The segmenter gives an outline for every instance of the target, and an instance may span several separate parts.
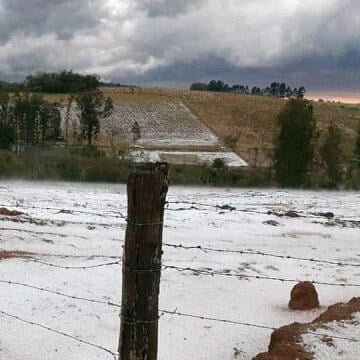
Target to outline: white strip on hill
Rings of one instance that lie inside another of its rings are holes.
[[[212,164],[215,159],[222,159],[228,167],[243,167],[249,165],[236,154],[232,152],[211,152],[169,151],[163,151],[159,150],[153,151],[140,150],[138,151],[134,151],[130,153],[130,159],[135,162],[152,162],[165,161],[171,164],[184,164],[188,165],[207,164]]]
[[[135,121],[139,124],[140,128],[141,138],[137,143],[141,145],[182,146],[215,146],[219,144],[218,138],[182,103],[162,104],[132,103],[134,104],[116,104],[114,114],[109,118],[104,120],[102,124],[103,128],[109,128],[115,130],[122,130],[130,141],[132,137],[131,130]]]

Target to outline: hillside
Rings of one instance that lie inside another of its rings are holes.
[[[185,90],[157,89],[132,88],[104,88],[103,90],[107,95],[112,97],[115,103],[124,106],[128,104],[177,104],[181,102],[187,107],[208,127],[218,136],[223,143],[227,143],[230,137],[235,138],[234,151],[251,164],[256,164],[260,165],[268,163],[274,137],[277,130],[277,116],[285,103],[285,99],[245,95],[239,95],[219,93],[189,91]],[[360,121],[360,106],[330,103],[322,103],[314,102],[315,115],[320,130],[325,129],[332,121],[339,125],[345,135],[343,145],[346,155],[350,157],[355,141],[355,131]],[[49,98],[65,101],[65,96],[49,96]]]
[[[116,103],[127,102],[145,102],[156,103],[181,101],[211,129],[224,142],[228,136],[237,138],[234,150],[243,158],[252,164],[256,163],[261,164],[267,163],[272,147],[273,140],[277,130],[277,116],[285,104],[285,99],[255,96],[180,90],[146,89],[123,89],[105,89],[106,93],[110,94]],[[347,156],[351,154],[355,140],[355,131],[360,121],[360,106],[340,104],[314,102],[314,112],[320,131],[326,128],[332,121],[340,126],[344,134],[344,149]]]

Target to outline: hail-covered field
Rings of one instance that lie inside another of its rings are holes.
[[[139,124],[141,138],[136,142],[140,145],[175,146],[215,146],[219,145],[218,139],[184,104],[180,103],[148,103],[116,104],[114,107],[114,112],[112,116],[104,120],[102,124],[104,129],[108,128],[118,130],[123,130],[128,139],[132,140],[132,129],[135,121]]]
[[[171,146],[171,147],[178,146],[210,146],[215,147],[219,145],[219,141],[216,135],[201,122],[185,105],[180,102],[176,103],[120,103],[114,104],[114,109],[113,113],[110,117],[101,120],[101,130],[104,135],[111,131],[116,134],[123,134],[131,144],[133,141],[133,127],[136,121],[140,128],[140,137],[136,142],[137,145],[162,147]],[[74,106],[70,113],[70,123],[77,122],[79,117],[78,112]],[[63,110],[63,119],[67,113]]]
[[[210,164],[217,158],[221,159],[230,167],[238,167],[247,166],[246,162],[235,153],[220,147],[219,138],[207,127],[181,102],[173,103],[145,103],[114,103],[114,110],[111,116],[101,120],[100,127],[102,139],[107,143],[111,142],[116,143],[119,137],[123,138],[129,145],[137,145],[130,152],[128,157],[133,161],[166,161],[173,164],[185,164],[189,165]],[[79,112],[74,106],[70,111],[69,126],[76,123],[79,127]],[[66,112],[63,108],[62,116],[63,121],[61,126],[65,127]],[[134,134],[134,127],[138,129]]]
[[[294,321],[309,322],[325,310],[326,306],[359,295],[359,287],[346,285],[359,285],[360,195],[354,192],[323,192],[171,187],[169,192],[167,209],[165,215],[163,268],[161,283],[159,333],[159,360],[188,360],[249,359],[267,349],[272,328],[288,324]],[[0,182],[0,206],[24,213],[17,216],[0,216],[0,246],[2,250],[32,253],[0,260],[0,319],[0,359],[90,359],[113,359],[112,353],[116,353],[119,334],[119,306],[121,299],[121,258],[126,222],[126,197],[124,185],[103,185],[62,183]],[[290,311],[287,306],[290,292],[295,280],[314,280],[328,285],[316,284],[322,308],[306,312]],[[332,359],[342,359],[337,352],[321,350]],[[288,259],[287,256],[310,259],[325,260],[329,262]],[[333,332],[341,335],[343,328],[334,326]],[[316,342],[319,338],[315,336],[311,341]]]

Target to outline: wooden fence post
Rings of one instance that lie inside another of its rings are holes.
[[[122,304],[121,317],[121,328],[119,344],[120,360],[156,360],[158,351],[158,301],[161,270],[162,238],[164,208],[168,186],[167,180],[168,172],[168,164],[164,163],[145,164],[138,167],[129,177],[127,186],[128,204],[128,214],[123,264]]]

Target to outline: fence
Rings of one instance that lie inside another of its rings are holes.
[[[91,254],[86,256],[38,253],[30,256],[19,255],[18,259],[30,263],[37,263],[42,266],[62,269],[70,271],[96,271],[97,268],[118,266],[122,265],[122,258],[118,256],[106,256],[99,254]],[[282,261],[290,261],[317,263],[334,268],[341,268],[346,267],[359,268],[360,264],[324,259],[300,257],[253,250],[239,249],[233,249],[206,247],[202,245],[187,246],[182,244],[166,243],[162,246],[182,251],[209,253],[226,253],[234,255],[276,258]],[[161,270],[184,272],[196,275],[215,277],[230,277],[266,281],[297,282],[301,280],[281,277],[251,275],[242,273],[235,269],[226,272],[213,269],[201,269],[190,267],[183,267],[164,262],[161,266]],[[121,310],[121,305],[112,300],[106,301],[98,299],[84,297],[62,292],[49,288],[37,286],[30,283],[13,281],[9,279],[0,279],[2,285],[30,288],[35,292],[43,292],[80,302],[90,303],[107,306]],[[97,349],[116,359],[120,357],[118,353],[102,346],[85,340],[71,334],[63,332],[31,319],[25,319],[19,316],[0,309],[0,314],[18,321],[30,326],[39,327],[52,333],[68,338],[85,346],[89,346]],[[181,312],[176,309],[159,309],[160,319],[164,316],[172,316],[222,323],[231,326],[242,326],[259,329],[274,330],[274,327],[253,323],[239,321],[235,319],[218,318],[210,315],[197,314]],[[41,260],[41,257],[62,259],[71,258],[90,258],[99,260],[98,264],[86,266],[64,266],[51,262]],[[360,284],[343,282],[325,282],[313,280],[311,282],[317,285],[339,287],[360,287]],[[230,211],[243,211],[231,206],[226,209],[220,205],[211,205],[203,203],[189,202],[192,207],[203,206]],[[360,339],[332,335],[331,338],[359,343]],[[16,231],[20,229],[2,227],[0,231]],[[325,333],[317,332],[307,332],[317,336],[323,337]],[[142,226],[149,225],[144,223],[135,223],[129,220],[131,225]],[[181,204],[179,202],[167,202],[168,206]],[[179,208],[174,208],[167,211],[183,211]],[[51,232],[32,232],[37,233],[52,235]],[[125,220],[125,215],[113,215]],[[139,321],[145,322],[146,318]],[[88,214],[94,213],[82,211]]]

